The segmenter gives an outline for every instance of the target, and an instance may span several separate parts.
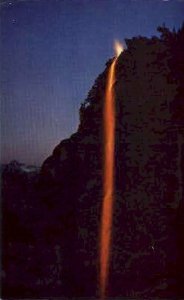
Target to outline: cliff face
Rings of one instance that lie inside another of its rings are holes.
[[[150,39],[141,37],[126,40],[127,48],[119,57],[116,73],[115,93],[116,97],[116,185],[113,227],[113,241],[111,259],[109,290],[109,296],[144,296],[163,297],[172,296],[177,292],[182,293],[179,283],[182,279],[178,271],[178,263],[181,259],[178,252],[178,233],[177,229],[178,215],[178,210],[183,200],[183,157],[184,111],[183,100],[184,96],[182,83],[183,79],[183,54],[184,29],[176,33],[160,27],[161,38],[154,37]],[[99,270],[98,251],[99,224],[100,220],[102,197],[102,167],[103,159],[102,114],[107,74],[111,61],[109,61],[105,70],[97,79],[87,98],[80,108],[80,123],[78,131],[69,139],[60,143],[55,149],[51,157],[44,162],[42,169],[43,181],[50,177],[57,185],[62,194],[67,185],[67,192],[61,202],[66,201],[70,207],[76,223],[68,229],[73,239],[73,243],[69,241],[67,252],[69,251],[73,260],[71,270],[67,269],[68,263],[66,259],[66,268],[72,277],[73,295],[86,296],[95,294],[97,284],[96,280]]]
[[[184,28],[177,32],[171,32],[165,28],[159,28],[162,37],[145,38],[141,37],[126,40],[127,48],[120,56],[117,64],[115,88],[116,100],[116,138],[115,161],[116,168],[115,189],[115,200],[113,218],[113,240],[111,253],[110,276],[108,290],[109,296],[150,297],[163,297],[184,296],[182,284],[183,280],[183,258],[184,248],[182,234],[184,227],[183,223],[184,211],[183,197],[184,175],[184,102],[183,78],[184,70]],[[36,196],[44,207],[40,221],[36,223],[42,242],[42,247],[38,241],[37,251],[44,247],[46,251],[40,259],[43,265],[47,265],[39,274],[42,279],[36,286],[37,293],[42,296],[63,296],[86,297],[98,295],[99,253],[99,232],[102,198],[103,133],[102,122],[102,117],[105,89],[109,67],[112,61],[106,63],[105,71],[99,76],[80,109],[80,122],[78,131],[68,139],[61,142],[54,150],[52,154],[42,165],[39,184]],[[50,266],[54,266],[54,271],[49,271]]]

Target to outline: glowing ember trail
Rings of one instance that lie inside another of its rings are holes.
[[[123,50],[122,45],[116,41],[115,44],[116,56],[110,67],[108,76],[105,96],[104,111],[103,121],[104,131],[104,152],[103,189],[103,195],[102,214],[101,221],[100,244],[100,287],[101,299],[105,299],[108,277],[109,268],[110,252],[112,229],[112,223],[114,195],[114,157],[115,135],[115,97],[114,90],[113,86],[115,81],[115,70],[116,64],[118,57]]]

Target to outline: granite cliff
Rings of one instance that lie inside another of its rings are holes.
[[[184,225],[184,196],[183,192],[184,180],[184,91],[183,87],[184,75],[184,27],[176,31],[170,31],[164,27],[159,27],[160,37],[137,37],[125,40],[127,47],[118,60],[115,85],[116,103],[116,138],[115,161],[116,168],[115,191],[115,202],[113,222],[113,238],[108,291],[110,297],[134,297],[145,298],[154,297],[159,298],[184,297],[183,285],[184,251],[183,237]],[[16,289],[12,290],[12,295],[23,295],[27,297],[50,296],[83,297],[98,296],[99,252],[99,229],[102,199],[103,130],[102,125],[103,104],[108,70],[112,60],[108,60],[104,71],[96,80],[86,99],[80,106],[80,122],[77,132],[56,146],[52,154],[43,163],[35,191],[36,206],[31,213],[35,218],[35,223],[31,225],[30,232],[34,231],[33,238],[27,236],[31,249],[20,250],[25,254],[29,252],[32,264],[18,262],[18,271],[27,274],[25,281],[26,290]],[[5,265],[4,295],[8,295],[8,287],[16,280]],[[5,261],[12,260],[11,251],[5,254]],[[20,247],[15,237],[13,249]],[[18,286],[24,278],[20,276],[20,282],[13,285]],[[9,242],[12,238],[10,229]]]

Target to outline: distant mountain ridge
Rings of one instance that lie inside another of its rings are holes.
[[[5,164],[1,164],[1,168],[2,166],[3,170],[6,169],[8,171],[12,171],[16,170],[14,171],[30,172],[39,172],[40,168],[40,167],[32,165],[27,165],[23,163],[21,163],[15,160],[10,161],[9,163]]]

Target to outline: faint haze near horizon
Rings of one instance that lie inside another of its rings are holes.
[[[1,46],[0,50],[1,60],[0,76],[1,84],[1,161],[6,163],[14,159],[24,163],[40,165],[52,152],[53,148],[63,139],[68,137],[77,130],[79,119],[79,111],[80,103],[84,101],[96,77],[103,71],[106,61],[113,56],[113,43],[115,39],[122,41],[127,38],[139,35],[150,37],[158,34],[156,28],[164,23],[171,29],[180,27],[183,21],[184,1],[176,0],[165,1],[161,0],[70,0],[57,1],[41,0],[13,1],[2,1],[0,6],[1,22]]]

